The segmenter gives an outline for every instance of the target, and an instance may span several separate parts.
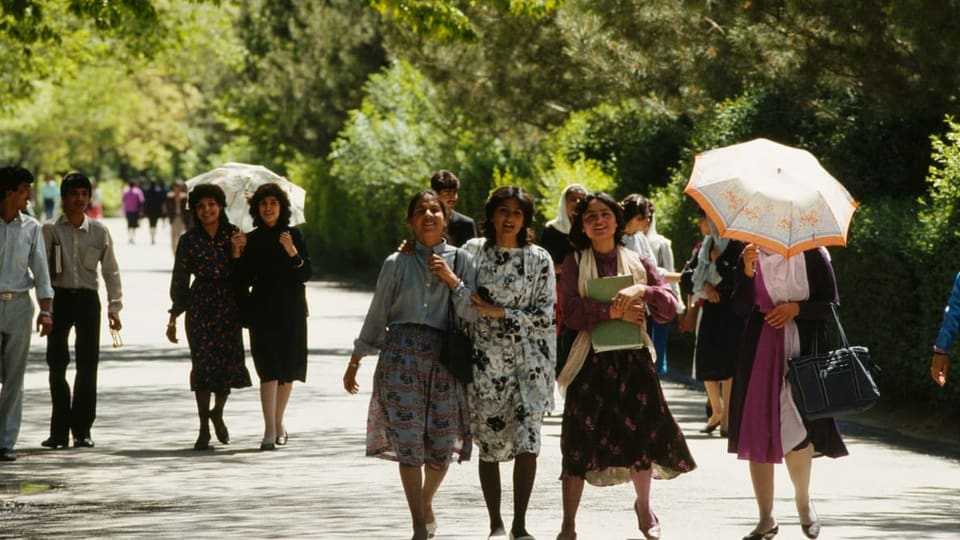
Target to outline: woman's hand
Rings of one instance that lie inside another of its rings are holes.
[[[503,307],[486,301],[478,293],[472,293],[470,298],[472,302],[471,308],[472,308],[478,311],[482,314],[495,319],[505,318],[506,316],[505,308]]]
[[[355,357],[351,357],[343,377],[343,386],[347,393],[352,394],[356,394],[359,390],[359,386],[356,379],[356,375],[359,368],[359,358]]]
[[[949,365],[949,358],[946,354],[938,353],[934,353],[931,362],[931,376],[935,383],[942,387],[946,385],[947,376]]]
[[[452,289],[456,287],[460,281],[456,274],[454,272],[449,266],[444,258],[435,253],[430,255],[427,261],[428,269],[435,275],[447,284]]]
[[[756,245],[751,243],[746,245],[742,253],[744,268],[744,274],[749,278],[753,278],[755,275],[755,265],[759,257],[759,247]]]
[[[166,332],[166,336],[168,340],[172,343],[178,343],[177,335],[176,320],[171,318],[167,325]]]
[[[232,258],[239,258],[242,254],[247,242],[246,234],[241,232],[238,229],[230,238],[232,250]]]
[[[775,328],[779,329],[785,326],[790,321],[794,319],[799,313],[799,304],[795,302],[786,302],[778,305],[766,314],[764,318],[765,322]]]
[[[711,303],[719,303],[720,299],[720,295],[718,291],[715,286],[707,282],[703,283],[703,291],[706,297],[706,300]]]
[[[622,313],[620,318],[624,321],[638,325],[644,324],[646,315],[646,306],[642,303],[635,303],[628,306]]]
[[[279,242],[289,256],[292,257],[296,256],[298,252],[294,244],[291,233],[288,231],[283,231],[279,236]]]
[[[621,313],[626,310],[628,306],[641,299],[645,294],[646,286],[642,284],[635,284],[620,290],[611,300],[611,308]]]

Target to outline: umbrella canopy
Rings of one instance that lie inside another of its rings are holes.
[[[754,243],[772,250],[787,257],[815,247],[835,245],[845,245],[849,224],[857,204],[845,188],[821,166],[817,159],[807,151],[783,145],[764,139],[750,141],[697,154],[692,173],[684,192],[699,203],[723,237]]]
[[[237,163],[228,163],[192,178],[185,183],[189,191],[198,184],[213,184],[222,188],[226,196],[226,213],[231,223],[246,233],[254,228],[253,221],[249,213],[249,200],[258,187],[267,183],[276,183],[288,195],[291,205],[291,227],[305,222],[304,211],[306,193],[304,189],[262,166]]]

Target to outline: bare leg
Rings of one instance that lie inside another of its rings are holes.
[[[207,448],[210,439],[209,422],[209,411],[210,391],[197,391],[195,394],[199,420],[199,432],[197,440],[195,444],[195,449],[201,450]]]
[[[426,523],[435,523],[436,519],[432,507],[432,501],[444,478],[449,468],[435,469],[429,466],[424,467],[425,475],[422,491],[423,509],[423,515]]]
[[[557,540],[571,540],[576,539],[576,516],[584,488],[584,477],[566,476],[562,480],[562,496],[563,516],[561,530],[557,537]]]
[[[650,494],[652,475],[652,469],[647,469],[638,471],[631,469],[631,474],[636,494],[636,500],[634,506],[638,519],[638,525],[640,529],[644,531],[649,529],[656,524],[657,519],[651,509],[650,504]]]
[[[724,412],[724,404],[721,400],[720,381],[703,381],[712,411],[711,415],[707,423],[708,427],[720,425]]]
[[[262,411],[265,427],[262,443],[267,444],[271,444],[275,442],[277,433],[276,418],[276,407],[277,403],[278,385],[276,380],[264,381],[260,383],[260,395]]]
[[[275,427],[277,435],[285,434],[285,428],[283,422],[284,413],[292,391],[293,383],[291,381],[283,384],[278,384],[277,389],[275,419]]]
[[[210,418],[214,426],[216,436],[219,441],[224,444],[229,444],[229,433],[223,418],[223,413],[226,402],[229,396],[228,392],[215,393],[215,403],[214,407],[210,412]]]
[[[424,498],[423,475],[420,467],[400,464],[399,469],[401,481],[403,487],[409,510],[411,514],[414,534],[413,540],[423,540],[427,539],[426,521],[424,515]]]
[[[763,532],[767,531],[775,526],[776,522],[773,517],[774,491],[774,468],[773,464],[750,461],[750,472],[756,501],[758,506],[759,520],[755,530],[757,532]]]
[[[732,377],[721,381],[723,411],[721,421],[721,428],[724,432],[728,430],[729,422],[729,406],[731,397],[732,383]]]
[[[478,468],[479,476],[481,487],[488,513],[490,536],[502,535],[506,535],[500,510],[501,502],[501,482],[499,462],[489,462],[480,460]]]
[[[804,449],[788,452],[785,457],[785,463],[795,491],[795,502],[801,524],[809,524],[817,520],[817,516],[810,501],[809,490],[812,467],[813,446],[809,443]]]
[[[523,453],[516,456],[514,466],[513,476],[514,490],[514,513],[511,530],[515,537],[528,536],[525,526],[525,517],[535,480],[537,468],[537,454]]]

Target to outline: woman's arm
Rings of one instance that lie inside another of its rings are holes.
[[[383,263],[377,282],[376,288],[358,337],[355,339],[353,355],[359,360],[362,356],[377,354],[382,346],[386,335],[386,327],[389,320],[389,315],[399,283],[397,277],[401,272],[402,262],[399,258],[408,256],[393,252]]]
[[[658,272],[654,262],[641,257],[641,262],[644,266],[647,276],[647,283],[642,297],[655,321],[662,323],[670,322],[675,318],[679,308],[678,302],[669,285]]]
[[[591,330],[599,323],[610,319],[610,305],[581,297],[578,290],[579,266],[577,259],[578,254],[574,251],[564,259],[560,276],[559,299],[562,303],[563,323],[569,328],[577,330]]]
[[[311,262],[308,253],[306,242],[300,230],[295,228],[289,229],[293,243],[295,254],[291,255],[290,262],[294,277],[302,283],[306,282],[311,278],[312,272]]]

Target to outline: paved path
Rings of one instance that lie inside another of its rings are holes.
[[[339,381],[371,294],[324,282],[310,283],[310,357],[307,384],[296,385],[288,412],[289,445],[273,453],[257,451],[262,427],[256,388],[234,391],[225,415],[234,442],[210,452],[192,451],[196,430],[194,400],[188,388],[189,357],[185,344],[169,345],[164,338],[171,252],[164,229],[157,246],[147,245],[144,228],[136,245],[128,245],[121,221],[109,220],[117,242],[125,287],[124,347],[113,350],[104,330],[98,417],[93,432],[96,449],[50,451],[38,445],[46,436],[50,409],[42,340],[35,337],[27,376],[23,426],[17,463],[0,463],[0,538],[30,538],[69,534],[76,537],[155,538],[209,537],[246,538],[409,539],[409,520],[394,463],[363,457],[365,421],[374,358],[366,358],[360,373],[361,395],[347,396]],[[888,437],[847,426],[850,457],[839,460],[816,459],[812,489],[824,524],[822,538],[960,538],[960,448],[941,445],[918,448],[890,442]],[[653,501],[667,539],[739,539],[752,527],[755,511],[746,465],[725,453],[725,440],[700,435],[704,396],[679,382],[664,383],[667,399],[685,434],[700,468],[675,480],[654,482]],[[474,462],[453,467],[437,498],[438,538],[485,539],[486,519]],[[578,526],[581,540],[638,539],[630,486],[586,489]],[[544,428],[544,444],[528,520],[530,530],[542,540],[554,538],[560,523],[559,417],[550,417]],[[802,539],[785,470],[777,468],[777,507],[782,539]],[[509,468],[505,467],[504,516],[510,518]]]

